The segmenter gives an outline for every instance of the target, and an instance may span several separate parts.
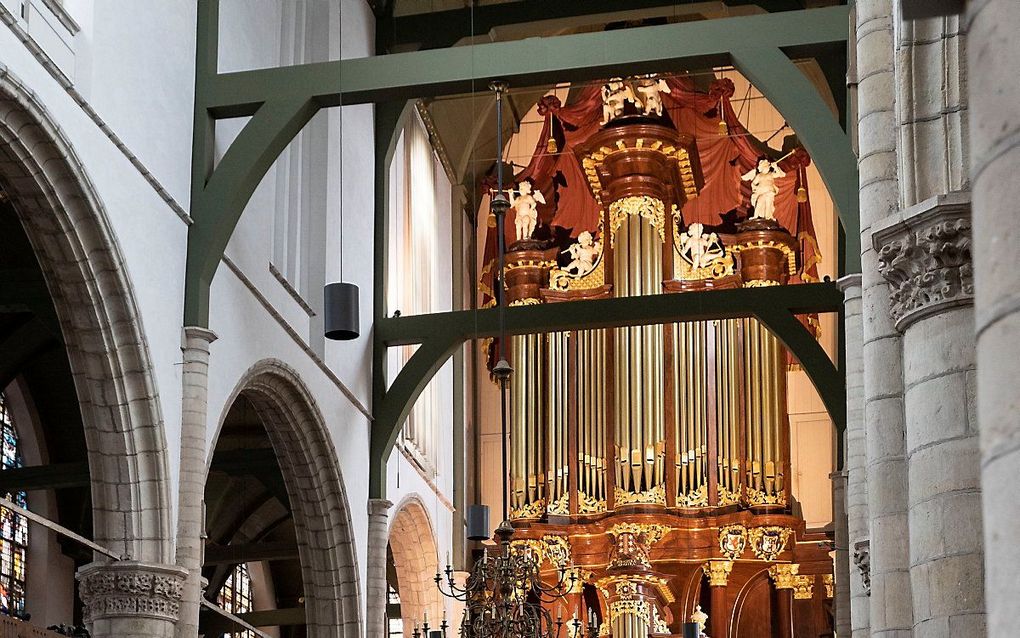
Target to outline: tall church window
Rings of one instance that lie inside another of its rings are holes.
[[[390,253],[394,262],[389,283],[391,307],[405,316],[442,311],[438,278],[449,274],[439,271],[437,263],[441,249],[437,236],[440,224],[438,215],[436,161],[428,133],[417,115],[413,114],[404,129],[399,151],[395,155],[391,178],[396,190],[391,196],[395,211],[391,236]],[[431,382],[422,392],[412,409],[402,430],[401,440],[404,450],[424,467],[434,470],[436,462],[437,430],[439,418],[439,393]],[[401,366],[411,357],[417,346],[404,346],[397,357]]]
[[[26,560],[28,541],[28,519],[7,508],[0,507],[0,611],[6,614],[20,616],[24,614],[25,606]],[[0,392],[0,436],[2,440],[0,451],[0,464],[3,470],[23,467],[17,434],[5,396]],[[17,505],[27,509],[27,501],[26,492],[8,492],[3,496]]]
[[[235,615],[246,613],[252,611],[252,582],[247,565],[243,563],[236,566],[224,583],[220,590],[217,601],[218,605],[223,609]],[[232,638],[254,638],[254,633],[249,630],[245,630],[227,634]]]

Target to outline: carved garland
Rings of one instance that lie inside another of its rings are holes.
[[[647,195],[626,197],[612,202],[609,207],[610,229],[610,237],[611,245],[615,245],[615,238],[616,232],[624,220],[630,216],[640,216],[649,220],[652,225],[659,233],[660,240],[664,242],[665,224],[665,209],[664,204],[661,200]]]

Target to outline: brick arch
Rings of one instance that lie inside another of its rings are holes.
[[[154,376],[137,306],[117,242],[103,206],[71,144],[33,93],[7,70],[0,67],[0,186],[9,196],[39,262],[58,317],[82,415],[90,469],[94,540],[128,559],[172,564],[173,543],[166,439]]]
[[[251,402],[264,426],[279,463],[293,514],[304,588],[307,631],[310,637],[360,638],[362,634],[359,582],[350,512],[336,453],[326,429],[322,413],[296,371],[278,359],[267,359],[257,363],[247,370],[225,407],[220,424],[238,396],[244,396]]]
[[[421,621],[427,609],[431,625],[442,617],[443,607],[441,596],[433,579],[439,570],[438,551],[434,530],[425,507],[417,496],[408,496],[397,508],[391,522],[388,539],[398,580],[404,629],[404,636],[410,636],[415,623]]]

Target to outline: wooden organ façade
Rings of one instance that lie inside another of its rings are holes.
[[[603,635],[625,638],[678,634],[695,613],[707,613],[706,635],[715,637],[824,636],[831,635],[832,560],[830,535],[807,530],[804,521],[792,513],[789,422],[786,404],[787,353],[775,337],[752,317],[661,325],[514,336],[507,346],[514,373],[510,383],[509,498],[516,545],[535,552],[552,581],[558,568],[575,568],[578,582],[565,614],[582,607]],[[586,298],[683,293],[695,290],[786,284],[797,268],[798,242],[780,223],[751,211],[729,231],[686,222],[681,211],[705,184],[694,137],[677,129],[667,115],[637,113],[629,106],[570,149],[600,210],[597,229],[577,238],[576,249],[525,236],[511,243],[506,258],[505,292],[509,304],[575,303],[582,314]]]

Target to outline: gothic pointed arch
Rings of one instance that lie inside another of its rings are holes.
[[[254,364],[244,375],[226,404],[221,423],[236,400],[241,397],[250,402],[267,434],[282,475],[287,501],[292,514],[304,591],[305,624],[308,636],[359,638],[362,634],[359,582],[349,506],[335,450],[326,429],[325,420],[315,401],[295,370],[279,360],[267,359]]]
[[[59,335],[66,351],[83,423],[90,470],[94,540],[126,558],[161,563],[172,562],[172,527],[164,424],[144,330],[121,253],[103,205],[71,143],[31,90],[5,69],[0,69],[0,187],[6,193],[28,238],[45,280],[39,290],[52,301]]]
[[[418,496],[412,495],[404,499],[395,510],[389,530],[389,542],[398,583],[401,605],[401,615],[404,621],[404,636],[410,636],[415,622],[423,620],[426,610],[432,619],[440,618],[444,608],[434,580],[435,574],[439,573],[438,550],[435,539],[435,533],[427,511]]]

